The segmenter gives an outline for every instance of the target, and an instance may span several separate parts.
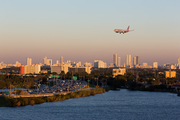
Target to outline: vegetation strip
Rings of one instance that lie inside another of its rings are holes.
[[[67,99],[74,98],[84,97],[93,95],[103,93],[106,91],[108,91],[108,88],[95,88],[97,89],[92,89],[84,91],[75,92],[65,95],[58,95],[60,94],[56,95],[47,97],[30,97],[26,98],[28,97],[21,98],[23,97],[18,98],[6,97],[8,96],[4,97],[0,97],[0,107],[13,107],[31,105],[38,104],[42,103],[47,102],[62,101]]]

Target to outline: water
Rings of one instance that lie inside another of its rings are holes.
[[[19,90],[27,91],[27,89],[23,88],[15,88],[17,89],[13,88],[12,87],[11,91],[18,90]],[[10,91],[10,89],[0,89],[0,93],[2,91]]]
[[[45,103],[32,106],[18,107],[10,108],[12,107],[0,107],[0,120],[11,120],[9,119],[18,120],[25,120],[23,119],[30,120],[51,120],[49,119],[56,120],[135,120],[133,119],[140,120],[169,120],[171,119],[176,120],[180,119],[179,108],[180,110],[180,98],[176,94],[159,92],[151,92],[133,91],[129,91],[125,89],[121,89],[120,91],[110,91],[102,94],[98,94],[94,96],[86,97],[75,99],[71,99],[63,101],[53,102],[49,103]]]

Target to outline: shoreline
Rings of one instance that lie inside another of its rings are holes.
[[[36,104],[40,104],[46,102],[50,102],[61,101],[72,98],[76,98],[83,97],[92,96],[96,94],[100,94],[105,92],[110,90],[108,89],[110,88],[96,88],[88,90],[74,92],[66,94],[67,95],[57,94],[52,96],[38,97],[24,97],[14,98],[7,96],[0,97],[0,107],[17,107],[29,105],[33,105],[32,106]]]

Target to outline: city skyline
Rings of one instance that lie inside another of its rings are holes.
[[[1,45],[0,49],[1,53],[0,61],[3,61],[7,63],[12,63],[18,61],[24,64],[26,62],[25,58],[28,56],[33,59],[33,63],[43,62],[40,60],[45,56],[52,59],[54,64],[56,60],[60,61],[59,56],[63,56],[65,60],[71,60],[76,62],[80,61],[85,62],[92,62],[97,59],[108,63],[112,63],[112,54],[115,53],[121,58],[121,65],[125,63],[125,57],[128,53],[133,56],[140,56],[140,65],[144,62],[151,64],[156,61],[160,65],[167,63],[177,63],[177,59],[180,55],[176,52],[180,50],[179,46],[180,42],[180,36],[179,32],[180,24],[179,7],[180,1],[176,0],[172,1],[145,1],[141,0],[137,1],[129,0],[131,1],[119,1],[115,0],[111,1],[81,1],[83,0],[75,1],[71,0],[67,1],[59,1],[55,0],[51,1],[15,1],[11,0],[9,1],[2,1],[0,5],[0,12],[1,16],[0,23],[0,35]],[[122,29],[126,29],[129,24],[131,29],[135,29],[135,31],[123,35],[121,34],[116,34],[113,30],[117,28]],[[119,10],[123,9],[127,11]]]
[[[139,60],[139,56],[126,55],[126,58],[123,60],[126,61],[122,64],[121,63],[121,57],[117,57],[117,54],[113,54],[112,61],[109,63],[108,63],[104,61],[107,65],[108,66],[114,65],[112,66],[116,67],[120,67],[120,65],[126,65],[126,67],[130,67],[130,68],[135,66],[137,65],[141,65],[146,64],[151,65],[153,66],[155,62],[156,64],[157,62],[158,66],[163,66],[165,64],[175,64],[180,65],[179,63],[180,59],[180,56],[176,61],[178,62],[174,63],[170,63],[168,62],[161,65],[156,61],[154,61],[151,63],[150,64],[144,61]],[[61,63],[68,62],[69,62],[81,64],[81,62],[83,63],[87,63],[88,61],[83,62],[81,60],[77,61],[79,62],[73,61],[71,59],[67,59],[66,61],[66,59],[63,61],[63,56],[59,57],[59,59],[55,60],[51,59],[47,59],[47,56],[45,56],[41,61],[37,62],[32,62],[33,60],[32,58],[26,57],[25,63],[21,62],[17,60],[16,61],[12,63],[8,63],[3,61],[0,61],[0,63],[3,62],[5,64],[11,64],[9,65],[17,64],[19,62],[21,63],[19,64],[31,66],[32,64],[36,64],[40,63],[45,65],[49,65],[52,66],[54,64],[58,64],[58,62],[61,66],[63,64]],[[91,63],[93,64],[96,61],[102,61],[104,60],[99,60],[95,59],[97,60],[93,60],[93,62],[88,62]],[[117,62],[117,65],[114,64],[114,62]],[[135,62],[136,64],[133,63]],[[140,61],[142,62],[139,62]]]

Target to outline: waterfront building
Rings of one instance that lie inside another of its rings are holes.
[[[126,69],[124,68],[117,68],[119,69],[114,69],[112,70],[113,76],[114,77],[118,75],[124,75],[126,73]]]
[[[107,68],[107,63],[106,63],[101,60],[94,60],[94,67],[97,68]]]
[[[117,54],[113,54],[113,59],[114,67],[117,67]]]

